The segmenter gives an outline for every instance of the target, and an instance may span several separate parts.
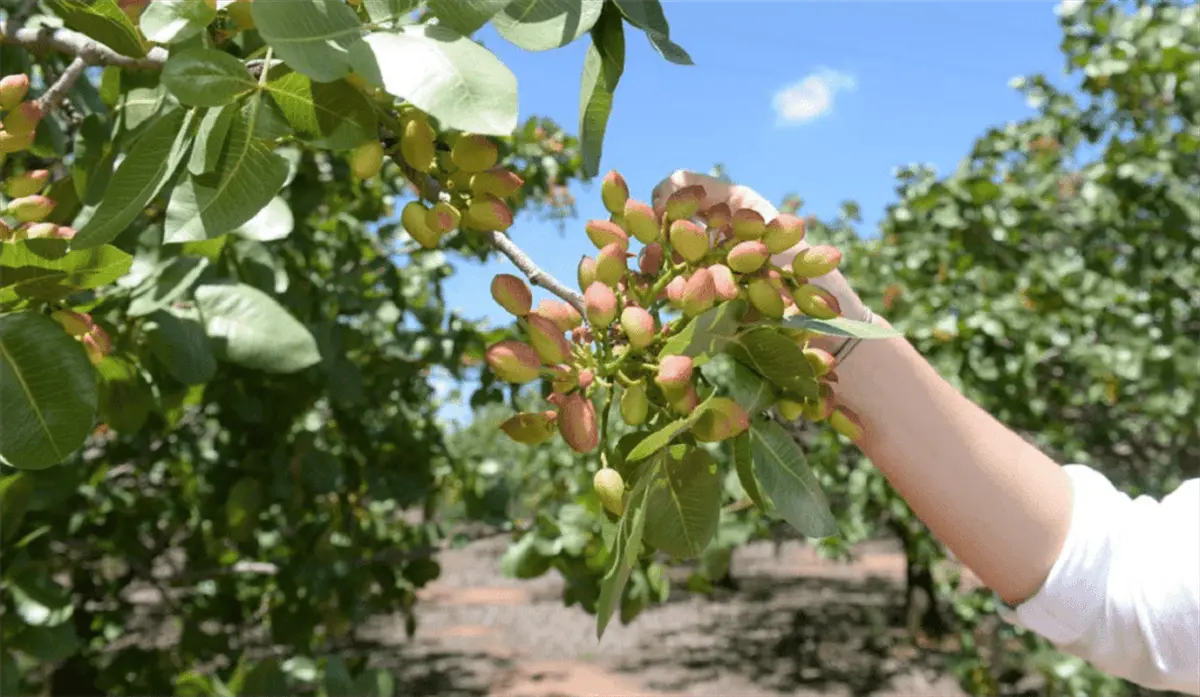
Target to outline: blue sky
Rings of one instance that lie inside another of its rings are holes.
[[[673,40],[688,50],[696,65],[679,67],[659,57],[642,34],[626,26],[626,70],[617,89],[600,171],[616,169],[626,177],[634,197],[647,200],[654,185],[677,167],[705,171],[720,161],[735,180],[753,187],[775,202],[791,191],[805,198],[805,211],[824,217],[835,213],[841,200],[854,199],[861,205],[868,233],[894,198],[894,167],[925,162],[944,172],[954,167],[984,129],[1031,113],[1021,96],[1007,84],[1013,77],[1040,72],[1059,83],[1064,70],[1055,2],[1044,0],[997,2],[806,2],[730,0],[667,0],[664,4]],[[580,72],[588,41],[584,38],[563,49],[532,54],[507,43],[489,27],[476,36],[511,68],[518,78],[521,119],[535,114],[549,117],[577,133]],[[509,233],[543,268],[573,285],[579,257],[596,252],[582,231],[585,220],[605,216],[595,185],[574,187],[579,216],[562,234],[555,225],[520,216]],[[502,324],[511,320],[491,299],[486,287],[494,274],[514,269],[505,259],[481,265],[457,260],[456,274],[445,283],[448,303],[467,317]],[[466,410],[448,407],[446,417],[461,418]]]

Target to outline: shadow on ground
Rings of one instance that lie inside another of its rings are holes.
[[[737,590],[721,589],[709,596],[690,593],[674,581],[670,602],[649,608],[628,626],[612,621],[601,642],[595,638],[595,617],[561,603],[562,579],[553,573],[532,581],[507,580],[498,573],[498,558],[504,545],[480,543],[445,555],[442,578],[422,592],[416,636],[405,637],[402,618],[375,618],[360,629],[359,636],[378,642],[371,665],[396,668],[397,694],[418,695],[537,697],[612,695],[651,697],[745,697],[863,695],[878,697],[959,697],[963,695],[936,653],[915,647],[900,618],[903,558],[888,550],[869,551],[851,565],[820,560],[802,545],[786,545],[781,555],[773,553],[770,545],[750,545],[736,553]]]
[[[341,653],[343,657],[370,656],[370,667],[388,669],[395,680],[394,694],[409,697],[486,697],[492,694],[494,674],[513,669],[512,661],[504,657],[495,656],[483,651],[448,651],[430,650],[418,643],[410,645],[389,645],[359,641],[352,650]]]
[[[768,693],[876,695],[892,692],[906,682],[923,694],[962,694],[954,687],[925,682],[923,687],[910,683],[930,680],[947,673],[943,656],[915,648],[896,609],[902,602],[902,591],[892,582],[879,578],[848,580],[828,578],[782,579],[774,575],[739,576],[740,590],[711,599],[691,599],[709,605],[709,618],[685,633],[674,631],[645,637],[637,656],[617,663],[616,669],[643,677],[646,685],[655,689],[690,694],[718,683],[745,683]]]

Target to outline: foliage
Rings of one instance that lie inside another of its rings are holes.
[[[432,503],[448,459],[430,376],[437,369],[458,377],[480,359],[491,333],[446,309],[440,283],[452,273],[446,252],[481,259],[496,251],[483,230],[465,224],[441,231],[435,250],[398,219],[403,206],[429,194],[427,171],[468,198],[472,171],[449,146],[462,140],[492,150],[488,173],[509,178],[478,183],[474,191],[516,180],[504,209],[559,218],[573,214],[568,184],[594,175],[602,141],[582,143],[545,118],[517,122],[517,77],[469,36],[489,21],[511,42],[530,50],[548,50],[586,35],[599,20],[610,34],[631,21],[681,63],[661,11],[626,20],[619,6],[600,2],[420,3],[407,0],[276,0],[123,2],[50,0],[4,11],[0,98],[5,184],[0,252],[0,373],[3,536],[3,691],[61,694],[392,694],[393,676],[341,654],[367,616],[403,612],[413,630],[416,591],[440,573],[433,553],[444,531],[411,515]],[[421,163],[404,128],[425,122],[442,144]],[[602,132],[603,116],[583,114]]]
[[[926,166],[899,169],[898,201],[888,209],[878,236],[861,237],[858,205],[848,201],[833,219],[807,218],[810,240],[836,245],[845,252],[842,269],[865,299],[899,328],[946,378],[982,406],[1060,460],[1096,466],[1130,494],[1161,496],[1200,470],[1194,389],[1200,358],[1196,265],[1200,251],[1200,174],[1195,166],[1200,137],[1195,66],[1199,51],[1197,8],[1180,3],[1087,3],[1062,17],[1064,58],[1070,75],[1080,78],[1078,91],[1055,89],[1043,75],[1015,80],[1036,113],[983,134],[957,170],[940,177]],[[990,593],[970,590],[941,547],[870,463],[838,436],[800,421],[794,429],[837,521],[838,534],[818,541],[818,549],[832,558],[850,558],[857,542],[882,536],[899,538],[908,561],[908,611],[912,628],[941,635],[959,656],[957,674],[971,694],[1003,694],[1028,673],[1042,680],[1044,695],[1124,695],[1143,691],[1097,672],[1038,638],[998,622]],[[541,574],[565,556],[555,534],[538,531],[522,535],[509,553],[529,556],[544,547]],[[742,510],[740,542],[766,534],[768,524],[755,509]],[[788,195],[780,210],[798,215],[803,199]],[[746,494],[735,484],[723,500],[731,509]],[[588,584],[565,573],[570,589]],[[723,550],[715,540],[709,553]]]
[[[728,247],[703,262],[670,257],[638,303],[661,311],[653,351],[613,352],[629,339],[628,328],[575,340],[571,381],[539,364],[542,390],[510,390],[488,369],[472,401],[481,418],[447,442],[437,419],[432,373],[461,377],[484,361],[486,347],[530,338],[530,326],[488,331],[446,310],[440,295],[450,253],[481,260],[498,251],[585,316],[583,297],[543,274],[519,248],[519,212],[570,217],[569,183],[598,175],[605,127],[625,65],[625,28],[640,29],[663,59],[689,65],[656,1],[228,0],[49,0],[4,13],[0,154],[5,176],[0,251],[0,429],[1,692],[67,694],[393,694],[393,676],[345,653],[360,622],[375,614],[405,612],[413,630],[416,590],[438,576],[436,505],[514,531],[503,569],[522,579],[557,570],[566,580],[564,600],[598,616],[598,631],[668,597],[665,566],[681,556],[697,558],[690,588],[704,590],[728,575],[731,550],[779,524],[821,534],[825,552],[844,557],[856,541],[886,533],[901,538],[909,563],[909,594],[934,596],[920,623],[959,630],[960,680],[974,694],[1000,694],[1025,671],[1044,677],[1046,694],[1128,695],[1130,688],[1064,658],[1039,639],[995,624],[989,595],[961,590],[939,547],[870,464],[833,432],[797,426],[801,448],[765,409],[822,416],[825,393],[798,335],[761,290],[696,313],[658,297],[674,279],[728,259]],[[1036,75],[1019,82],[1037,113],[984,134],[954,174],[906,167],[878,238],[861,239],[854,203],[835,220],[806,219],[809,238],[838,248],[855,287],[971,398],[1064,461],[1094,463],[1131,492],[1161,494],[1197,471],[1196,395],[1200,237],[1198,10],[1182,2],[1085,3],[1062,17],[1067,68],[1083,78],[1077,95]],[[532,449],[507,440],[569,421],[546,413],[591,370],[589,405],[605,416],[625,380],[652,379],[663,356],[691,356],[696,397],[729,396],[747,418],[712,419],[701,410],[632,425],[611,418]],[[489,21],[504,39],[526,50],[551,50],[588,36],[577,140],[542,118],[517,124],[517,77],[471,36]],[[620,516],[594,486],[597,464],[621,474]],[[784,400],[762,385],[783,379],[794,394]],[[698,506],[655,505],[683,494]],[[731,312],[749,299],[760,316]],[[630,234],[626,210],[609,220]]]
[[[1041,75],[1013,81],[1036,112],[1028,118],[991,129],[977,140],[956,171],[940,177],[924,166],[899,170],[898,201],[888,209],[877,239],[857,239],[857,208],[848,203],[839,218],[814,227],[812,235],[847,249],[844,270],[866,300],[889,318],[947,379],[983,408],[1061,461],[1095,466],[1132,495],[1162,496],[1200,472],[1200,439],[1196,431],[1197,396],[1186,387],[1200,381],[1200,306],[1194,301],[1200,248],[1200,121],[1200,80],[1192,67],[1200,57],[1200,13],[1189,3],[1083,4],[1062,17],[1064,58],[1069,71],[1080,79],[1077,92],[1056,89]],[[952,610],[969,633],[961,676],[972,694],[997,694],[1000,678],[1031,670],[1047,680],[1047,694],[1129,694],[1133,689],[1054,651],[1043,640],[995,623],[990,593],[958,591],[956,577],[925,576],[943,612]],[[910,578],[939,567],[945,553],[873,467],[859,455],[818,433],[808,453],[832,502],[842,535],[825,546],[832,554],[882,530],[901,537],[909,557]]]

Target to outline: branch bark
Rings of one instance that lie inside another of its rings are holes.
[[[485,234],[493,246],[511,260],[526,276],[532,284],[544,288],[572,305],[581,315],[586,317],[586,305],[582,295],[572,290],[553,276],[543,270],[506,235],[497,231],[490,231]]]
[[[37,102],[43,113],[48,112],[56,107],[65,97],[68,91],[83,74],[88,65],[87,61],[82,57],[77,56],[68,66],[59,77],[39,98]]]
[[[166,50],[160,47],[153,47],[144,58],[134,58],[120,54],[108,47],[80,33],[68,29],[47,27],[31,28],[25,26],[14,17],[8,19],[0,28],[0,41],[21,46],[30,50],[54,50],[83,59],[89,65],[113,65],[127,68],[158,69],[164,65],[168,55]]]
[[[511,260],[533,285],[541,287],[567,302],[579,312],[581,316],[586,317],[586,306],[582,294],[575,291],[552,275],[542,269],[506,234],[496,231],[489,231],[484,234],[491,245]],[[437,199],[449,200],[449,196],[433,177],[412,169],[404,160],[396,147],[389,154],[405,176],[420,193],[422,197],[433,200]],[[400,136],[400,124],[393,119],[387,118],[385,123],[395,136]]]

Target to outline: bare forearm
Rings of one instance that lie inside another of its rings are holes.
[[[1071,482],[1061,467],[954,389],[903,339],[863,341],[838,369],[837,401],[855,411],[864,421],[865,434],[858,445],[936,536],[989,587],[1010,603],[1023,601],[1037,591],[1051,569],[1067,535],[1071,511]]]

